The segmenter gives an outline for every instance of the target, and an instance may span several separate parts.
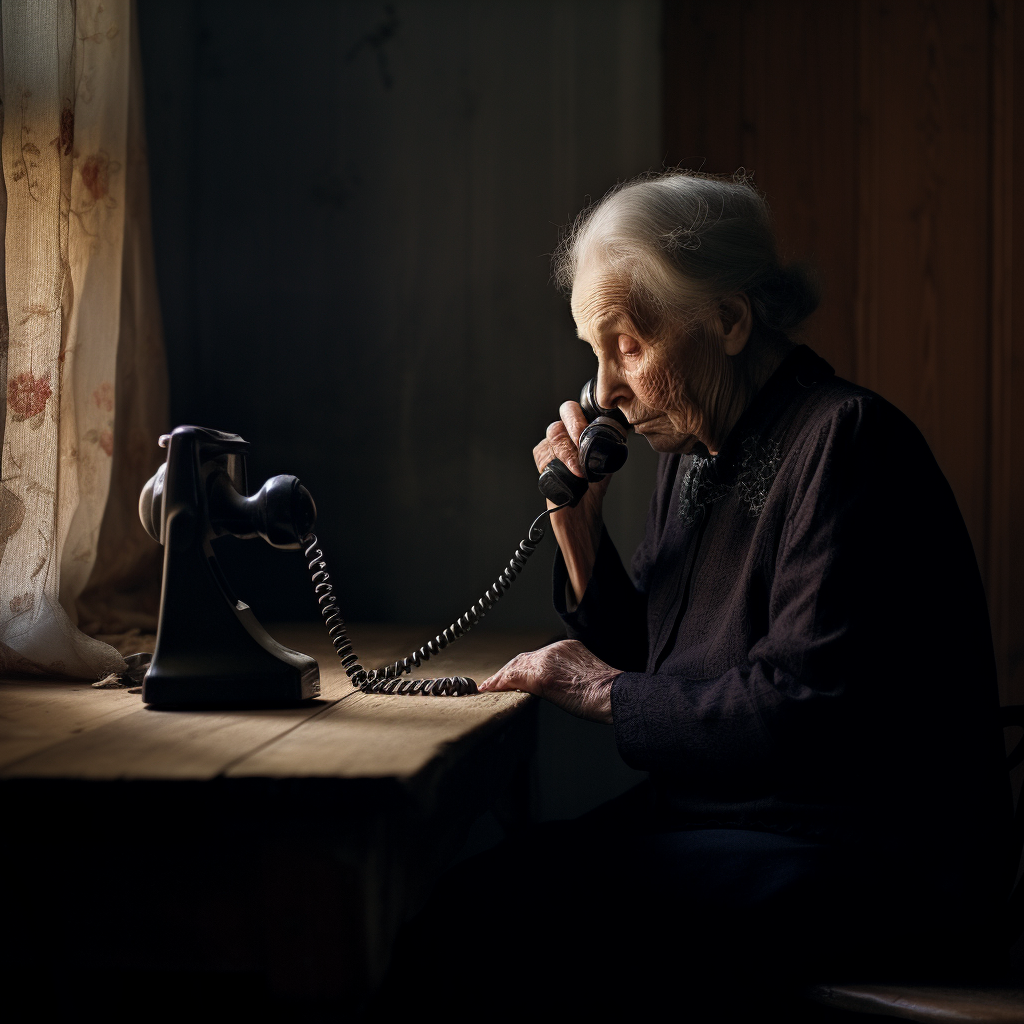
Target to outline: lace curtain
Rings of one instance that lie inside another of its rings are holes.
[[[132,0],[2,0],[2,88],[3,248],[0,259],[0,399],[4,403],[0,492],[0,671],[95,678],[124,667],[119,653],[94,635],[153,628],[158,598],[159,551],[141,530],[135,509],[140,486],[161,460],[154,440],[166,425],[166,378],[152,263],[139,53]]]

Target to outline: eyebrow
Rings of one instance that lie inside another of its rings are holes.
[[[619,312],[607,312],[588,322],[588,326],[592,326],[596,334],[599,333],[605,329],[608,325],[615,323],[621,318]],[[584,337],[578,328],[576,333],[578,338],[592,344],[588,339]]]

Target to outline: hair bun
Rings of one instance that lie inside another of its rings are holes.
[[[782,265],[764,275],[747,289],[757,320],[768,329],[785,333],[795,330],[816,310],[820,302],[820,287],[814,270],[806,263],[795,262],[787,265]]]

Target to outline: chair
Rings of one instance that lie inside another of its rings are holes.
[[[917,1021],[958,1024],[1024,1024],[1024,990],[1007,987],[977,988],[858,983],[854,984],[818,984],[805,994],[813,1003],[850,1015],[877,1016]],[[1016,881],[1009,899],[1006,917],[1005,949],[1010,949],[1024,931],[1024,878]],[[1024,792],[1017,796],[1013,824],[1013,851],[1019,866],[1024,846]],[[1018,727],[1024,729],[1024,704],[1001,708],[1001,723],[1004,728]],[[1024,761],[1024,735],[1014,745],[1007,758],[1007,767],[1011,772]]]

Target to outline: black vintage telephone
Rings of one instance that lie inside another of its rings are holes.
[[[286,705],[310,699],[320,693],[319,668],[315,659],[281,646],[263,629],[247,605],[235,597],[217,561],[210,542],[228,534],[241,538],[261,537],[275,547],[305,550],[316,596],[334,647],[353,684],[366,692],[458,696],[477,692],[474,680],[462,677],[415,680],[400,678],[463,635],[505,594],[544,534],[540,519],[562,508],[576,506],[592,482],[620,469],[626,460],[628,423],[620,411],[603,409],[596,403],[596,380],[585,384],[579,401],[589,423],[580,436],[580,461],[588,478],[577,477],[557,458],[544,468],[538,482],[539,490],[555,504],[537,517],[497,580],[464,615],[407,657],[380,669],[364,670],[348,638],[317,537],[312,532],[317,513],[310,493],[294,476],[272,476],[253,496],[247,496],[245,457],[249,444],[237,435],[194,426],[181,426],[159,440],[167,450],[167,460],[142,489],[139,515],[149,535],[165,546],[162,594],[156,648],[143,682],[142,699],[152,706]]]

